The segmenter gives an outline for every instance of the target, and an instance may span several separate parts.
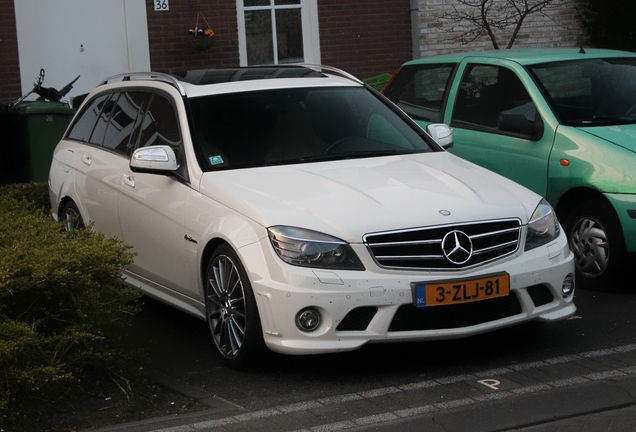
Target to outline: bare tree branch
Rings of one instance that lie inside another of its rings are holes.
[[[453,11],[441,15],[439,19],[451,23],[451,27],[444,30],[455,35],[450,39],[459,40],[463,45],[474,41],[482,36],[487,35],[495,49],[499,49],[501,45],[498,40],[497,35],[504,32],[512,30],[512,33],[505,47],[511,49],[527,17],[533,14],[539,14],[546,15],[544,10],[557,4],[561,0],[457,0],[457,5],[453,5]]]

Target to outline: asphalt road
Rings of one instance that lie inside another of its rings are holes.
[[[524,325],[463,340],[402,344],[370,345],[354,352],[315,356],[291,356],[273,355],[263,369],[252,373],[234,371],[223,366],[213,351],[206,323],[148,299],[126,340],[132,345],[143,347],[149,354],[148,372],[165,385],[208,404],[211,410],[187,418],[161,419],[117,429],[122,431],[267,430],[396,430],[509,430],[582,415],[636,405],[636,287],[626,281],[622,290],[606,293],[577,290],[574,297],[578,308],[576,316],[566,321],[538,326]]]

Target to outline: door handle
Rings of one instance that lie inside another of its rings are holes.
[[[92,159],[90,155],[83,155],[81,160],[82,160],[83,163],[89,166],[92,164]]]
[[[124,183],[132,188],[134,188],[136,183],[134,177],[131,175],[125,174],[123,178],[123,181]]]

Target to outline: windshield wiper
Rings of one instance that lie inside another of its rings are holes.
[[[631,117],[612,116],[595,116],[591,118],[584,118],[569,120],[565,123],[568,125],[591,126],[598,125],[617,125],[632,124],[636,123],[636,117],[630,116]]]

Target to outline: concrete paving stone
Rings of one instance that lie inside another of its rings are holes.
[[[636,350],[633,351],[621,352],[615,354],[610,358],[615,359],[618,361],[621,361],[627,364],[632,365],[636,364]]]
[[[377,412],[378,406],[371,401],[366,399],[359,399],[340,404],[323,405],[317,408],[313,408],[309,410],[313,415],[331,419],[334,421],[339,421],[362,416],[372,413]]]
[[[269,428],[270,426],[272,431],[294,431],[304,429],[308,427],[323,424],[326,420],[323,418],[317,417],[311,413],[305,412],[307,413],[295,413],[284,416],[279,416],[268,418],[266,423],[262,422],[252,422],[252,429],[248,429],[248,432],[260,431],[263,430],[261,424],[267,424]]]
[[[544,383],[552,381],[558,378],[557,376],[544,370],[545,365],[539,368],[535,368],[525,369],[519,372],[520,373],[526,376],[539,382]]]
[[[388,395],[385,400],[387,401],[387,406],[396,407],[395,409],[400,409],[420,406],[439,402],[440,398],[440,395],[427,389],[421,389],[417,390],[405,391]]]
[[[440,403],[455,400],[466,398],[466,394],[470,386],[465,383],[455,383],[453,384],[445,385],[443,386],[433,387],[429,390],[433,393],[439,395],[439,399],[432,403]]]
[[[541,367],[540,370],[549,374],[555,379],[556,377],[561,378],[566,378],[578,376],[583,376],[590,373],[597,372],[593,369],[588,368],[581,364],[577,363],[578,358],[569,362],[557,364],[553,364]]]
[[[514,371],[501,376],[513,382],[514,382],[523,387],[536,385],[542,382],[534,377],[533,377],[523,373]]]
[[[579,358],[573,362],[594,372],[600,372],[604,371],[618,369],[626,366],[619,366],[624,362],[620,362],[617,364],[615,360],[607,361],[603,358]]]
[[[581,432],[599,432],[603,431],[610,432],[636,432],[636,406],[630,406],[625,408],[601,412],[564,419],[549,423],[537,425],[519,429],[514,429],[515,432],[570,432],[574,431]]]

